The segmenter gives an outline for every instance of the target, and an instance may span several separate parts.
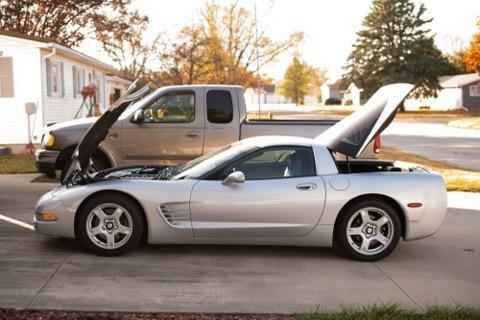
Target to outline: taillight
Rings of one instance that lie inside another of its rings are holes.
[[[381,136],[379,135],[375,137],[373,147],[374,153],[379,153],[381,148]]]

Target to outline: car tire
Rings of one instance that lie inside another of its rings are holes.
[[[121,255],[138,247],[143,242],[146,225],[142,209],[130,197],[117,193],[98,195],[84,203],[77,213],[75,228],[76,237],[87,250],[101,256],[116,256]]]
[[[343,210],[335,226],[334,247],[349,258],[361,261],[376,261],[388,256],[395,248],[399,242],[402,231],[402,227],[398,211],[387,202],[377,199],[365,199],[352,204]]]

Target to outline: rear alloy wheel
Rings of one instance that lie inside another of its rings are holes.
[[[363,261],[373,261],[381,259],[389,255],[394,249],[399,242],[401,231],[401,224],[396,210],[388,204],[378,200],[366,200],[353,205],[346,210],[343,214],[336,229],[336,243],[345,254],[351,258]]]
[[[113,196],[100,196],[89,201],[80,211],[78,216],[76,229],[78,238],[87,249],[97,254],[109,256],[118,255],[122,254],[138,246],[141,242],[145,228],[145,224],[140,210],[136,204],[127,197],[119,195]]]

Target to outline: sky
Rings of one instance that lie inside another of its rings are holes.
[[[258,22],[271,38],[280,40],[287,38],[289,34],[298,31],[304,32],[305,38],[298,50],[307,63],[327,70],[330,79],[335,80],[342,74],[342,67],[345,63],[355,39],[355,33],[360,29],[363,18],[368,12],[372,0],[335,0],[331,1],[321,0],[216,0],[217,4],[227,4],[237,1],[242,6],[253,10],[256,4]],[[442,51],[451,52],[468,44],[476,29],[476,21],[480,14],[480,0],[413,0],[425,4],[427,8],[427,15],[434,18],[431,26],[437,44]],[[132,7],[149,17],[150,23],[147,38],[153,39],[157,33],[166,33],[172,36],[182,27],[198,20],[200,11],[206,0],[133,0]],[[287,53],[260,71],[277,80],[281,79],[291,58],[291,53]],[[98,48],[90,43],[81,48],[88,54],[98,55]]]

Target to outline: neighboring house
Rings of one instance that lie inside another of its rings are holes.
[[[437,97],[427,98],[407,99],[405,102],[405,110],[425,110],[444,111],[461,109],[465,108],[472,112],[480,113],[480,74],[474,73],[449,76],[443,76],[438,78],[441,89],[437,92]]]
[[[363,89],[359,88],[352,82],[348,87],[343,94],[342,103],[343,105],[347,105],[360,106],[361,104],[361,94],[363,90]]]
[[[328,99],[335,99],[341,101],[341,105],[349,105],[360,106],[362,101],[361,98],[362,89],[358,87],[352,82],[346,89],[342,84],[342,80],[336,80],[338,81],[324,83],[321,88],[321,95],[323,104]]]
[[[245,90],[245,100],[247,105],[258,105],[258,103],[263,104],[275,104],[286,103],[286,99],[282,96],[275,93],[276,89],[276,86],[272,84],[273,85],[263,85],[260,89],[254,88],[249,88]]]
[[[129,85],[130,85],[131,81],[114,75],[109,75],[107,76],[106,77],[106,92],[108,99],[107,104],[110,105],[114,103],[122,94],[124,94]]]
[[[33,142],[38,144],[44,126],[54,123],[73,119],[82,102],[81,89],[88,84],[95,84],[97,88],[96,100],[102,111],[109,105],[109,95],[118,88],[122,90],[127,84],[114,77],[106,77],[115,72],[113,67],[77,51],[55,43],[44,41],[24,35],[0,31],[0,125],[1,129],[0,138],[0,144],[22,145],[28,142],[27,116],[25,110],[25,104],[32,101],[36,106],[36,112],[31,118]],[[111,84],[106,82],[111,79]]]
[[[321,99],[324,104],[326,100],[331,99],[342,100],[343,96],[343,91],[341,87],[341,82],[339,79],[338,81],[332,82],[328,82],[324,83],[321,87]]]

